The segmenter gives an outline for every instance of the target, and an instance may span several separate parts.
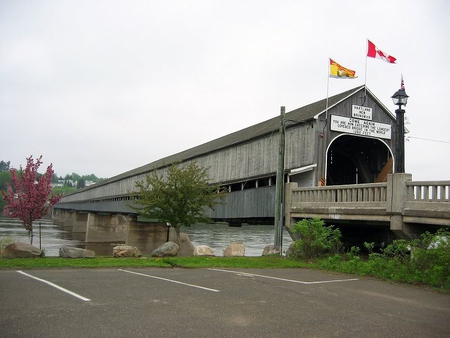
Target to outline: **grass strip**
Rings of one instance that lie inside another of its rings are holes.
[[[6,259],[4,258],[0,259],[0,269],[32,269],[55,268],[97,268],[120,267],[169,267],[192,268],[228,267],[231,268],[293,268],[310,267],[311,264],[300,261],[295,259],[291,259],[278,256],[254,257],[206,257],[202,256],[192,257],[176,257],[154,258],[147,257],[135,258],[118,258],[98,256],[94,258],[73,258],[75,259],[55,257],[35,258],[26,259],[22,258]]]

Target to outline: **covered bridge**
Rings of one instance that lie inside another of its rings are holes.
[[[299,187],[311,187],[321,185],[334,185],[381,182],[386,181],[387,174],[392,173],[392,162],[394,145],[395,118],[366,86],[360,86],[291,111],[286,114],[284,177],[286,182],[297,182]],[[195,160],[200,166],[208,168],[208,173],[211,183],[217,183],[227,188],[228,192],[225,203],[217,206],[215,210],[209,210],[209,215],[216,221],[263,223],[273,224],[275,210],[275,179],[278,166],[278,157],[280,141],[280,116],[268,120],[173,155],[161,159],[64,196],[55,208],[61,210],[131,214],[137,213],[128,206],[134,197],[135,183],[144,179],[145,175],[154,170],[165,171],[170,164],[176,162],[188,163]]]

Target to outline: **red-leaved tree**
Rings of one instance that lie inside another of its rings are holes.
[[[6,192],[2,191],[4,201],[7,203],[3,210],[4,215],[20,219],[24,227],[29,233],[31,245],[33,242],[33,221],[40,219],[47,214],[49,209],[61,199],[60,195],[49,196],[51,192],[51,181],[53,173],[52,164],[48,166],[46,172],[42,175],[38,175],[38,170],[42,162],[42,154],[35,162],[31,155],[27,160],[27,165],[24,171],[20,167],[20,176],[15,169],[11,169],[12,183],[8,182]]]

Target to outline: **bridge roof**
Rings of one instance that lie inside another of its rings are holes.
[[[221,137],[200,145],[155,161],[145,165],[126,172],[80,190],[78,192],[94,188],[130,177],[150,172],[158,168],[162,168],[175,162],[180,162],[193,159],[200,156],[225,148],[269,135],[279,130],[280,120],[280,116],[276,117]],[[286,113],[286,120],[298,121],[290,126],[316,119],[320,115],[325,112],[327,100],[326,98]],[[328,98],[328,107],[329,109],[347,98],[364,89],[364,85],[359,86]],[[367,89],[367,93],[375,100],[390,114],[389,110]]]

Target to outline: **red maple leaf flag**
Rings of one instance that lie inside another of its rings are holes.
[[[396,59],[396,58],[385,53],[380,50],[369,40],[368,41],[368,49],[367,56],[370,57],[380,59],[385,61],[389,63],[395,63]]]

